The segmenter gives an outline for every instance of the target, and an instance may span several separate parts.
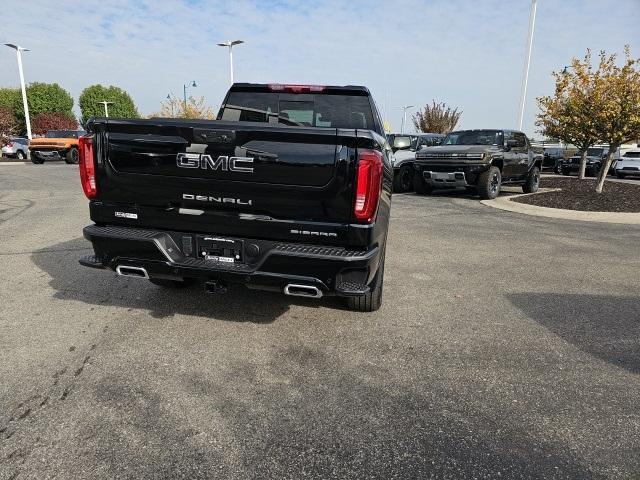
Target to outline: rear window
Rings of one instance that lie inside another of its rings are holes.
[[[626,152],[623,156],[623,157],[628,158],[640,158],[640,151],[629,151],[631,152]]]
[[[354,128],[375,130],[371,106],[368,96],[316,94],[282,94],[275,92],[231,92],[219,115],[219,119],[230,121],[240,121],[274,123],[284,125],[321,127],[330,128]]]

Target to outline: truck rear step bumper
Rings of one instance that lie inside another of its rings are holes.
[[[285,292],[285,288],[290,284],[315,287],[324,295],[355,296],[367,293],[377,270],[381,252],[377,246],[369,250],[349,250],[342,247],[298,244],[256,239],[233,239],[242,243],[242,262],[228,262],[198,258],[196,249],[199,235],[192,233],[174,232],[124,227],[91,225],[84,228],[84,237],[92,242],[95,254],[80,259],[80,263],[88,267],[115,270],[122,266],[144,269],[145,275],[140,278],[175,280],[192,278],[207,282],[218,281],[243,284],[250,288]]]

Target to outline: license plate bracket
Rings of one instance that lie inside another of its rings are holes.
[[[198,235],[196,238],[197,251],[199,258],[211,261],[229,263],[243,263],[244,257],[243,241],[231,238],[221,237],[214,235]]]

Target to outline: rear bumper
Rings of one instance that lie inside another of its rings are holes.
[[[123,227],[90,225],[83,230],[84,237],[93,244],[95,255],[81,259],[80,263],[89,267],[115,270],[120,266],[143,268],[150,278],[173,280],[192,278],[204,281],[219,281],[243,284],[250,288],[283,292],[288,284],[315,286],[325,295],[352,296],[367,293],[377,270],[380,259],[380,248],[375,246],[367,250],[349,250],[342,247],[308,245],[247,238],[233,238],[242,243],[242,263],[231,263],[198,258],[198,233],[165,231]]]

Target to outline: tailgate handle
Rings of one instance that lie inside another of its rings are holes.
[[[236,132],[232,130],[216,130],[198,129],[194,129],[193,132],[194,142],[201,143],[231,144],[235,142]]]

